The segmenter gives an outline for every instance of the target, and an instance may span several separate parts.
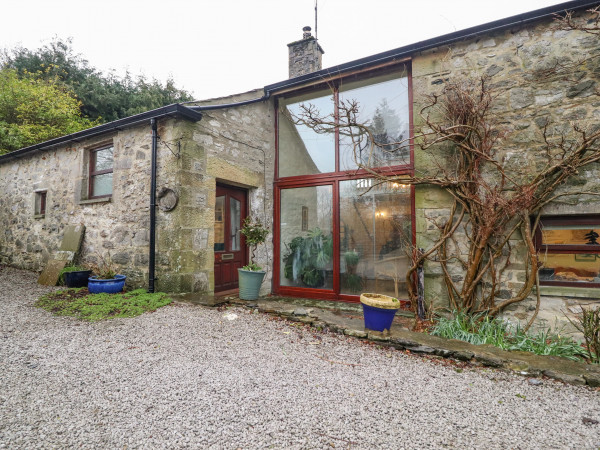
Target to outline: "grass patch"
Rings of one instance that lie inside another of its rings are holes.
[[[452,319],[440,318],[437,324],[431,329],[430,334],[450,339],[456,339],[471,343],[475,345],[490,344],[505,350],[518,351],[525,351],[540,355],[550,355],[562,357],[577,361],[582,361],[586,359],[587,353],[580,343],[574,341],[571,337],[563,336],[557,333],[553,333],[548,329],[541,329],[536,333],[526,333],[518,326],[513,326],[499,319],[480,315],[471,316],[456,312]]]
[[[153,311],[172,302],[165,293],[148,293],[143,289],[139,289],[128,292],[115,294],[90,294],[86,288],[66,289],[53,292],[40,297],[36,302],[35,306],[42,308],[56,315],[64,315],[73,316],[86,321],[98,321],[107,319],[138,316],[148,311]]]

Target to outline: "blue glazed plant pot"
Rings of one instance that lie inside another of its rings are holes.
[[[395,315],[400,307],[400,302],[395,298],[379,294],[362,294],[360,298],[363,309],[365,328],[370,330],[382,332],[390,329]]]
[[[266,273],[265,271],[251,271],[240,269],[238,269],[239,291],[239,298],[245,300],[255,300],[258,298],[261,285]]]
[[[99,279],[95,276],[89,277],[88,282],[88,291],[93,294],[102,293],[118,293],[122,291],[124,287],[126,276],[124,275],[115,275],[114,279]]]

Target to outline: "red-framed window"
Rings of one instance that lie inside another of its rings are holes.
[[[37,216],[41,216],[45,215],[46,211],[47,192],[45,191],[37,191],[39,192],[35,192],[35,199],[34,214]]]
[[[89,198],[99,198],[112,196],[113,178],[114,152],[114,148],[112,145],[90,150],[89,179]]]
[[[330,81],[326,84],[286,94],[276,100],[277,150],[275,192],[275,250],[274,291],[279,294],[351,301],[357,301],[361,292],[379,292],[402,298],[406,295],[406,274],[409,264],[408,252],[414,243],[414,188],[397,182],[377,183],[370,170],[397,176],[412,174],[413,160],[410,66],[404,64],[391,68]],[[339,124],[340,104],[355,99],[359,105],[358,118],[361,123],[368,123],[378,142],[390,143],[371,152],[368,140],[355,139],[353,144],[342,128],[333,126],[325,134],[291,120],[304,105],[317,108],[322,115]],[[369,170],[361,169],[358,163],[367,165]]]
[[[535,241],[542,265],[539,271],[540,284],[551,286],[567,286],[587,288],[600,288],[600,215],[583,215],[581,216],[556,216],[542,218],[535,235]]]

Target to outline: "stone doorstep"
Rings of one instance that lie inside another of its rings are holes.
[[[257,308],[261,312],[278,316],[293,321],[308,324],[314,327],[328,328],[330,331],[358,338],[365,339],[402,350],[406,350],[418,354],[426,354],[455,359],[473,364],[511,371],[521,375],[534,377],[543,376],[561,381],[568,384],[600,387],[600,367],[553,356],[536,355],[528,352],[506,351],[490,345],[479,346],[457,340],[451,340],[398,328],[393,326],[390,332],[376,332],[365,329],[362,319],[348,318],[338,311],[312,306],[308,306],[304,303],[299,304],[290,299],[288,301],[263,299],[252,302],[248,302],[232,298],[229,303],[246,307]],[[353,308],[348,308],[353,313]]]

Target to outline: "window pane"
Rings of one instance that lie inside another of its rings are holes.
[[[339,96],[341,105],[345,102],[357,101],[359,108],[357,119],[358,123],[367,124],[377,143],[385,145],[372,149],[370,147],[370,141],[367,134],[360,135],[359,129],[353,129],[354,140],[349,135],[349,128],[340,128],[340,170],[349,170],[356,169],[359,163],[369,167],[379,167],[409,164],[410,160],[410,154],[408,142],[409,130],[408,81],[406,76],[400,77],[396,74],[391,76],[381,77],[342,85]]]
[[[95,160],[94,171],[98,171],[110,169],[113,167],[113,147],[104,149],[94,152]]]
[[[335,172],[335,133],[318,133],[303,125],[296,125],[290,120],[290,116],[299,115],[301,110],[301,105],[312,105],[319,110],[320,115],[332,116],[334,109],[333,96],[329,93],[322,92],[318,94],[312,94],[287,100],[283,99],[280,101],[278,126],[279,130],[279,176],[283,177],[299,175],[308,175],[331,172]]]
[[[34,214],[38,215],[42,215],[45,214],[46,204],[46,192],[39,192],[35,194],[35,203]]]
[[[225,243],[224,222],[224,218],[225,196],[220,196],[216,198],[215,208],[214,239],[214,251],[225,251]]]
[[[111,195],[112,193],[112,185],[113,173],[107,173],[105,174],[97,175],[92,177],[92,184],[93,196],[95,197]]]
[[[600,224],[596,225],[545,225],[542,230],[542,245],[600,245]]]
[[[230,198],[230,216],[231,238],[231,251],[236,251],[240,250],[240,245],[241,211],[241,203],[237,200],[233,198]]]
[[[551,254],[541,253],[540,256],[543,266],[539,271],[540,281],[556,281],[569,282],[592,283],[600,283],[600,254]]]
[[[332,199],[332,186],[317,186],[304,188],[286,189],[281,191],[281,229],[280,278],[282,286],[293,286],[328,289],[333,289],[333,272]],[[302,231],[303,222],[307,223],[308,231]]]
[[[360,179],[340,182],[340,255],[341,293],[354,295],[364,292],[374,292],[393,296],[407,298],[407,291],[405,279],[409,264],[407,252],[412,241],[411,218],[410,187],[394,183],[386,183],[373,186],[371,179]]]

